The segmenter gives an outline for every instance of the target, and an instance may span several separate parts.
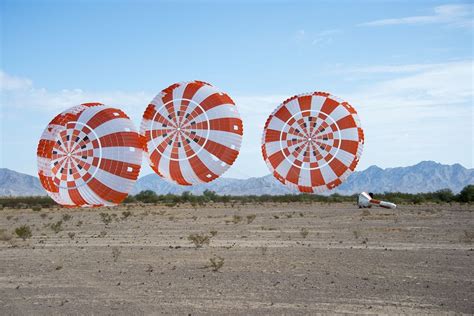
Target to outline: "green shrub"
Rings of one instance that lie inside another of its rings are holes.
[[[24,240],[31,237],[32,235],[32,233],[30,227],[26,225],[24,225],[15,229],[15,231],[16,235]]]
[[[474,202],[474,185],[466,185],[468,186],[464,187],[458,196],[458,201],[463,203],[467,203]]]

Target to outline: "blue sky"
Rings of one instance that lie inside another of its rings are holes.
[[[0,121],[1,127],[0,166],[36,175],[36,145],[43,129],[54,116],[66,108],[84,102],[97,101],[125,109],[138,128],[143,110],[155,94],[172,83],[197,79],[209,82],[230,94],[237,104],[244,120],[245,133],[240,157],[225,176],[243,178],[268,174],[260,152],[261,133],[266,118],[278,104],[288,97],[304,92],[327,91],[348,101],[358,110],[366,135],[366,146],[358,169],[362,170],[373,164],[383,167],[408,166],[423,160],[433,160],[443,163],[460,163],[468,168],[473,168],[473,5],[466,1],[194,1],[16,1],[0,0],[1,28],[1,104]],[[141,175],[153,172],[145,164]]]

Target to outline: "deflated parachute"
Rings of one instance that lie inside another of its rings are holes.
[[[265,124],[262,142],[262,152],[264,159],[273,175],[282,183],[301,192],[321,192],[332,189],[339,185],[355,170],[363,150],[364,136],[357,113],[351,105],[325,92],[315,92],[295,96],[283,102],[269,117]]]
[[[111,206],[120,203],[128,194],[132,188],[139,174],[142,158],[142,148],[139,135],[136,131],[134,125],[125,113],[118,109],[112,108],[99,103],[85,103],[71,108],[56,116],[48,125],[42,135],[37,149],[38,173],[42,185],[50,196],[59,204],[66,206]]]
[[[209,84],[201,81],[193,81],[174,84],[164,90],[154,98],[145,111],[140,129],[140,133],[144,139],[146,152],[151,166],[156,173],[164,178],[181,185],[190,185],[209,182],[219,177],[233,164],[239,153],[243,132],[242,120],[232,99],[226,94]]]

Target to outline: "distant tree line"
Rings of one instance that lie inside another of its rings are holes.
[[[241,196],[219,195],[213,191],[205,190],[202,195],[194,195],[189,192],[184,192],[180,195],[171,194],[159,195],[150,190],[146,190],[134,195],[128,196],[124,201],[125,204],[133,203],[162,204],[173,206],[179,204],[189,203],[193,206],[202,206],[210,202],[217,203],[244,204],[274,202],[275,203],[291,203],[295,202],[310,203],[316,202],[325,203],[356,202],[358,194],[348,196],[337,194],[337,193],[327,196],[312,194],[263,195],[245,195]],[[413,194],[396,192],[388,192],[381,194],[375,194],[375,198],[399,204],[445,203],[459,202],[460,203],[474,203],[474,185],[468,185],[458,194],[454,194],[451,190],[445,189],[434,192]],[[0,197],[0,208],[34,208],[38,209],[58,206],[50,197],[45,196],[41,197],[36,196],[34,197]]]

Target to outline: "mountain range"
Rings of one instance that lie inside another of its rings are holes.
[[[447,188],[457,194],[465,185],[474,184],[474,169],[467,169],[459,164],[445,165],[431,161],[424,161],[412,166],[381,169],[383,168],[372,166],[362,171],[354,172],[342,185],[326,194],[337,193],[347,195],[367,191],[376,193],[389,192],[403,192],[410,193],[431,192]],[[187,187],[174,184],[164,180],[154,173],[139,178],[131,194],[135,194],[143,190],[151,190],[159,194],[180,194],[185,191],[189,191],[194,194],[199,195],[205,190],[211,190],[221,195],[261,195],[265,194],[278,195],[296,193],[279,182],[271,175],[246,179],[219,178],[209,184],[200,184]],[[39,182],[38,178],[0,167],[0,196],[46,195]]]

